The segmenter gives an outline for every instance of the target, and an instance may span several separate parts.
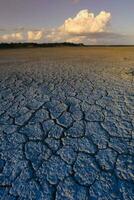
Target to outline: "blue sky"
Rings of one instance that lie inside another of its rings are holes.
[[[96,16],[102,11],[108,12],[111,14],[111,18],[108,23],[110,27],[110,31],[115,33],[122,34],[131,35],[133,42],[134,28],[134,0],[0,0],[0,35],[6,34],[8,35],[15,32],[16,34],[16,30],[20,32],[19,28],[24,28],[26,31],[30,30],[35,31],[33,30],[51,29],[59,27],[64,24],[65,20],[69,18],[69,17],[73,18],[77,15],[79,11],[87,9],[91,12]],[[23,34],[27,34],[26,33],[23,29]],[[127,43],[127,37],[125,41]]]

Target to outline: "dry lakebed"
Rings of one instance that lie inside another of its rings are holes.
[[[116,48],[110,47],[59,47],[55,48],[39,48],[0,50],[0,199],[3,200],[134,200],[134,47],[120,47]]]

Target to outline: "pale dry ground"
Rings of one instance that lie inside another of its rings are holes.
[[[5,200],[94,200],[134,200],[134,48],[73,48],[49,48],[0,50],[0,158],[0,199]]]

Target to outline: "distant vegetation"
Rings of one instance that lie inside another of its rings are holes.
[[[40,43],[42,44],[36,43],[0,43],[0,47],[1,49],[8,48],[37,48],[41,47],[39,48],[44,47],[42,48],[47,47],[65,47],[63,46],[68,47],[74,47],[83,46],[85,45],[81,43],[79,44],[72,43],[68,43],[64,42],[66,43]]]
[[[36,43],[0,43],[0,49],[4,49],[17,48],[38,48],[53,47],[134,47],[134,45],[85,45],[82,43],[77,43],[79,44],[73,43],[63,42],[65,43],[40,43],[42,44]]]

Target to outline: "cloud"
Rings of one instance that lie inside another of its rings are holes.
[[[23,40],[23,36],[22,33],[14,33],[10,35],[12,36],[10,37],[12,37],[16,40]]]
[[[61,41],[79,42],[83,42],[83,38],[85,39],[84,35],[85,36],[87,37],[87,35],[99,33],[109,32],[109,27],[108,25],[111,19],[111,13],[105,11],[101,11],[96,17],[95,14],[86,9],[87,10],[82,10],[78,12],[78,13],[75,17],[66,19],[64,23],[59,27],[56,29],[51,30],[47,36],[48,39],[52,41],[63,42]]]
[[[35,41],[38,42],[62,42],[67,41],[82,42],[84,37],[92,33],[100,33],[108,31],[108,24],[111,18],[111,14],[108,12],[104,11],[100,12],[96,17],[94,13],[93,13],[86,9],[87,10],[82,10],[77,13],[74,17],[66,19],[62,25],[54,29],[54,28],[47,30],[45,28],[41,30],[27,30],[23,28],[23,30],[21,27],[20,32],[16,32],[20,30],[15,29],[17,30],[15,31],[14,29],[15,33],[10,34],[6,34],[2,36],[1,35],[1,40],[8,41],[21,41],[21,40],[33,42]],[[76,0],[72,0],[75,1],[76,3]]]
[[[74,37],[69,38],[65,41],[67,42],[74,43],[80,43],[84,41],[86,37],[84,36],[76,36]]]
[[[28,29],[21,27],[12,29],[13,33],[9,34],[2,34],[3,32],[3,28],[1,31],[0,41],[5,42],[17,42],[21,41],[30,42],[54,42],[72,42],[76,43],[93,44],[125,44],[129,43],[130,44],[134,43],[134,36],[124,35],[126,34],[112,32],[112,28],[109,25],[112,18],[112,14],[110,12],[102,11],[98,14],[96,15],[92,12],[88,11],[90,10],[85,9],[80,11],[74,16],[67,19],[59,27],[55,28],[51,28],[49,29],[43,28],[39,30],[32,29]],[[4,33],[9,32],[9,31],[4,29]]]
[[[69,34],[85,34],[90,33],[103,32],[107,30],[107,26],[111,18],[111,13],[103,11],[102,11],[96,16],[91,12],[88,10],[82,10],[73,18],[68,18],[61,27],[61,30]]]
[[[22,33],[20,32],[16,32],[18,33],[5,34],[1,36],[0,35],[0,40],[3,41],[7,42],[18,41],[22,41],[24,38]]]
[[[37,41],[42,39],[43,35],[43,31],[29,31],[27,32],[28,40],[33,41]]]

